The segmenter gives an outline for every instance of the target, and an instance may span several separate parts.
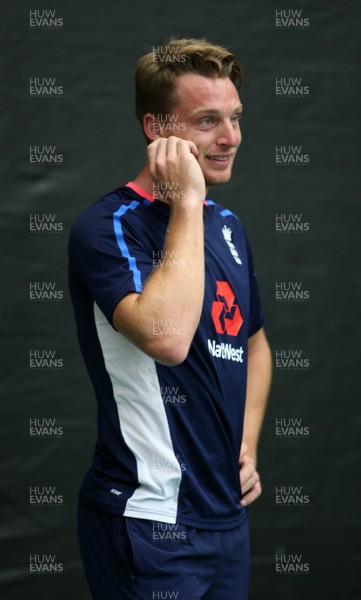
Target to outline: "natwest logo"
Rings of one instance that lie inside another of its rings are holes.
[[[226,333],[232,336],[236,336],[241,328],[243,321],[239,306],[235,302],[235,295],[228,282],[222,281],[217,281],[217,289],[216,294],[217,300],[212,303],[212,310],[211,312],[214,325],[217,333],[222,334]]]

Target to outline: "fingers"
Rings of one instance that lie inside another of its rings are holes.
[[[161,189],[162,193],[160,197],[172,205],[177,204],[182,206],[197,203],[204,200],[206,192],[206,188],[204,176],[201,168],[196,158],[198,151],[194,143],[171,135],[169,138],[159,138],[153,141],[148,147],[148,162],[150,174],[154,182],[165,184]]]
[[[250,491],[243,496],[241,502],[240,502],[242,506],[247,506],[250,504],[260,496],[262,492],[261,482],[259,480]]]
[[[197,147],[193,142],[189,141],[188,140],[189,148],[192,154],[196,157],[198,156],[199,152]]]
[[[246,443],[244,442],[242,442],[241,447],[239,461],[240,465],[242,463],[244,458],[248,451],[248,447]]]
[[[170,170],[174,167],[177,161],[177,141],[175,137],[170,138],[161,138],[155,142],[157,142],[154,149],[154,175],[157,180],[163,181],[168,179]],[[152,168],[150,173],[153,175]]]
[[[241,468],[240,473],[241,489],[243,494],[247,493],[251,489],[252,489],[257,482],[259,482],[260,478],[258,473],[255,469],[252,460],[243,464]]]
[[[245,452],[242,444],[240,456],[240,479],[242,495],[241,506],[247,506],[260,496],[262,491],[259,473],[256,470],[253,460],[246,456],[247,448]]]
[[[158,138],[147,146],[148,156],[150,171],[153,177],[161,180],[165,178],[167,174],[167,167],[171,166],[175,167],[180,159],[189,158],[189,155],[198,156],[198,150],[194,143],[188,140],[184,140],[175,136],[171,136],[167,138]]]

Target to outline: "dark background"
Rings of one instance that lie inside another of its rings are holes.
[[[23,1],[1,3],[1,129],[2,181],[0,227],[2,281],[1,306],[1,388],[2,392],[1,533],[2,548],[0,594],[4,600],[50,598],[89,599],[77,546],[75,522],[77,490],[94,445],[96,408],[94,396],[78,349],[66,280],[66,248],[70,224],[83,209],[108,191],[136,176],[144,161],[144,141],[134,114],[133,70],[136,59],[173,34],[206,38],[232,48],[244,66],[245,80],[241,95],[246,111],[241,123],[243,140],[230,184],[210,190],[209,197],[235,211],[246,225],[253,248],[267,320],[266,327],[273,351],[297,349],[309,360],[310,369],[276,371],[259,450],[259,467],[263,483],[263,495],[250,509],[253,560],[250,600],[358,600],[361,596],[360,567],[360,431],[359,348],[360,132],[360,45],[361,8],[359,2],[292,2],[207,0],[174,2],[58,1],[34,3]],[[53,554],[64,567],[62,576],[29,574],[29,555]],[[29,506],[29,487],[54,485],[64,501],[59,507]],[[29,77],[55,77],[64,94],[56,99],[29,96]],[[297,281],[310,293],[308,302],[278,302],[275,297],[275,284],[281,281]],[[309,158],[308,166],[276,166],[276,145],[300,145]],[[29,370],[29,352],[34,349],[52,349],[63,361],[63,369]],[[64,24],[58,30],[29,28],[29,9],[54,9]],[[275,96],[275,80],[279,77],[301,77],[310,95],[297,98]],[[64,162],[58,166],[29,164],[29,146],[55,145]],[[306,234],[275,233],[276,214],[301,214],[310,231]],[[29,300],[30,283],[54,281],[64,300],[35,302]],[[309,568],[308,574],[278,574],[275,567],[276,554],[298,555]],[[30,234],[29,214],[55,214],[63,232]],[[276,505],[277,486],[299,486],[310,502],[297,507]],[[310,433],[298,438],[276,437],[276,419],[300,418]],[[59,438],[29,436],[29,420],[51,418],[63,430]],[[309,18],[309,27],[275,28],[275,10],[302,10],[302,18]]]

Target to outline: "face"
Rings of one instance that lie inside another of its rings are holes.
[[[193,74],[185,74],[178,77],[176,92],[178,100],[177,105],[173,108],[171,120],[178,126],[177,130],[168,133],[194,142],[199,152],[197,159],[202,169],[207,185],[225,183],[230,179],[234,160],[241,138],[239,122],[242,111],[242,107],[236,87],[229,78],[211,78]]]

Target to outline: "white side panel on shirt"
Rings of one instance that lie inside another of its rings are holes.
[[[114,398],[117,405],[120,427],[125,442],[136,458],[139,486],[128,500],[124,516],[161,521],[172,524],[176,523],[179,490],[182,476],[180,465],[175,455],[154,361],[111,327],[98,305],[94,302],[94,313],[96,326],[106,368],[112,383]]]

